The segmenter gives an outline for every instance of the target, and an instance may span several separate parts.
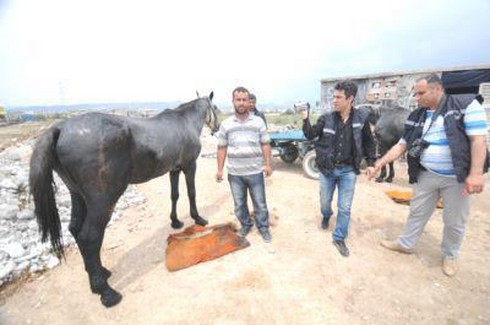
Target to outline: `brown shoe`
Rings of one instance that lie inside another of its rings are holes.
[[[455,259],[448,258],[444,258],[443,261],[442,266],[442,270],[445,275],[449,277],[450,277],[454,276],[457,272],[458,271],[458,267],[457,260]]]
[[[413,253],[413,250],[411,249],[403,248],[405,247],[401,246],[397,240],[391,241],[387,240],[383,240],[380,242],[381,246],[382,246],[390,250],[396,251],[402,253],[409,254]]]

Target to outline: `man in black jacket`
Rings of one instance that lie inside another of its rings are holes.
[[[256,107],[256,105],[257,99],[255,94],[251,93],[249,97],[249,111],[250,113],[259,117],[263,120],[267,129],[267,122],[264,113],[260,112]]]
[[[330,218],[333,213],[331,206],[332,199],[336,186],[338,189],[338,209],[336,227],[333,233],[333,243],[342,256],[346,257],[350,254],[345,242],[348,232],[352,204],[357,176],[360,172],[361,161],[365,157],[369,166],[373,166],[375,159],[375,145],[370,126],[367,121],[368,115],[365,111],[361,111],[353,108],[353,104],[357,91],[357,85],[350,81],[338,82],[334,88],[333,101],[334,110],[319,117],[315,125],[311,125],[308,116],[308,110],[302,110],[303,126],[303,132],[308,139],[318,138],[316,145],[316,162],[320,171],[320,200],[322,219],[321,227],[328,230]]]

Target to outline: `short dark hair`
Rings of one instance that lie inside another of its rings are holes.
[[[435,73],[432,73],[425,75],[416,79],[416,81],[417,83],[423,80],[426,80],[427,84],[438,84],[442,86],[443,86],[442,81],[439,76]]]
[[[245,87],[239,86],[235,88],[232,93],[232,99],[234,99],[234,97],[235,93],[239,92],[243,92],[248,94],[250,97],[250,92]]]
[[[358,88],[356,84],[354,82],[347,80],[348,81],[343,81],[339,82],[335,85],[334,90],[340,91],[344,91],[347,100],[351,95],[354,99],[356,95]]]
[[[249,95],[249,99],[252,100],[256,100],[257,99],[255,94],[251,93]]]

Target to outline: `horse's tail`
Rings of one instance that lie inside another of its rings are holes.
[[[38,139],[33,151],[30,162],[30,167],[29,184],[31,193],[34,199],[35,213],[40,232],[42,236],[42,242],[46,242],[49,234],[51,245],[55,253],[60,259],[64,254],[62,239],[61,224],[59,215],[55,200],[55,186],[53,178],[53,171],[57,158],[55,150],[56,144],[61,130],[55,126],[51,128]]]

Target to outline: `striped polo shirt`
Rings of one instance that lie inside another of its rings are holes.
[[[456,177],[450,151],[449,144],[444,128],[444,121],[443,116],[438,115],[430,127],[434,111],[426,111],[426,119],[423,130],[424,140],[430,143],[429,147],[425,149],[421,156],[421,163],[423,167],[432,172],[442,176],[452,177]],[[485,111],[477,100],[473,100],[463,112],[465,133],[469,136],[481,135],[486,136],[487,132],[486,115]]]
[[[235,115],[229,117],[221,123],[220,128],[217,134],[218,142],[218,146],[227,146],[227,168],[229,174],[240,176],[256,174],[263,172],[263,156],[261,144],[271,142],[264,122],[260,117],[249,113],[248,118],[243,121],[237,119]]]

